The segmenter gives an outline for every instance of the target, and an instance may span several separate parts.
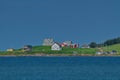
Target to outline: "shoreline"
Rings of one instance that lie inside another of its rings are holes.
[[[0,57],[21,57],[28,56],[29,58],[29,56],[33,57],[31,56],[35,57],[33,56],[38,57],[36,56],[41,57],[73,57],[71,56],[75,57],[79,57],[83,56],[84,58],[84,56],[91,57],[98,57],[96,56],[100,57],[104,57],[104,56],[108,57],[106,56],[110,57],[108,56],[113,57],[111,56],[115,57],[119,56],[118,57],[120,56],[119,54],[110,55],[112,54],[103,55],[102,53],[102,55],[94,54],[75,54],[77,55],[73,54],[46,54],[40,53],[42,54],[38,53],[40,54],[16,54],[18,55],[13,54],[7,55],[8,54],[4,55],[0,55]]]

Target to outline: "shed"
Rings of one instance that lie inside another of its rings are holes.
[[[78,48],[79,46],[79,44],[74,44],[70,45],[70,48]]]
[[[7,49],[8,52],[11,52],[15,50],[12,48]]]
[[[90,48],[90,46],[86,44],[84,44],[83,43],[82,48]]]
[[[32,46],[30,45],[26,45],[23,47],[23,51],[32,51]]]

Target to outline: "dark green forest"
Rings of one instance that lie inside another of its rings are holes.
[[[102,47],[113,45],[118,44],[120,44],[120,37],[117,38],[109,39],[105,41],[102,43],[91,42],[89,45],[91,48]]]

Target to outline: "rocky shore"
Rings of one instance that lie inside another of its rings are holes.
[[[52,56],[120,56],[119,54],[106,54],[108,55],[102,54],[101,55],[95,54],[62,54],[64,53],[60,54],[47,54],[41,53],[38,53],[34,54],[21,54],[13,55],[15,54],[7,55],[0,55],[0,57],[11,57],[24,56],[47,56],[45,57],[49,56],[47,57]]]

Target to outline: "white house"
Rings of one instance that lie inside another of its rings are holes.
[[[59,44],[55,43],[51,46],[51,50],[58,50],[56,51],[62,50],[62,48]]]

